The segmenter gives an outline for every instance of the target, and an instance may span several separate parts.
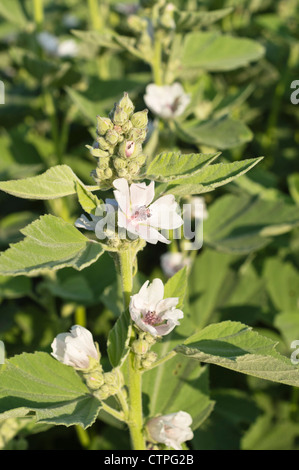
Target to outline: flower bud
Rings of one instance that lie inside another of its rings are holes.
[[[51,344],[52,350],[52,356],[64,364],[74,367],[75,369],[88,371],[89,369],[93,369],[98,365],[100,358],[99,350],[93,339],[91,332],[82,326],[76,325],[71,328],[70,333],[63,333],[58,335]]]
[[[105,179],[109,179],[113,176],[113,172],[111,168],[108,168],[104,170],[104,173]]]
[[[133,127],[140,129],[144,129],[147,127],[148,123],[148,111],[146,108],[144,111],[138,112],[132,115],[131,120]]]
[[[131,121],[129,121],[123,125],[122,128],[123,132],[126,134],[130,132],[133,127],[133,125]],[[133,140],[132,138],[131,140]]]
[[[84,378],[89,389],[94,390],[98,390],[104,383],[104,376],[102,371],[100,370],[95,370],[88,374],[84,375]]]
[[[127,161],[121,158],[117,157],[118,158],[115,158],[113,163],[115,168],[115,169],[120,170],[118,169],[123,169],[127,167]]]
[[[111,120],[108,118],[103,118],[99,116],[97,116],[97,132],[100,136],[104,136],[108,130],[113,128],[113,124]]]
[[[120,168],[118,171],[118,175],[120,178],[124,178],[128,177],[129,173],[128,175],[128,172],[126,168]]]
[[[113,112],[113,121],[116,126],[123,126],[129,119],[129,118],[126,112],[118,105],[117,106],[116,104],[115,109]]]
[[[137,340],[135,340],[132,344],[132,349],[135,354],[139,356],[143,356],[148,352],[149,348],[149,344],[145,340],[141,339]]]
[[[98,166],[99,168],[104,170],[109,167],[110,158],[108,157],[103,157],[101,158],[100,158],[98,162]]]
[[[96,147],[96,146],[93,147],[89,145],[86,145],[86,148],[88,148],[91,154],[96,158],[104,157],[109,156],[109,152]]]
[[[144,165],[147,159],[147,156],[143,154],[141,154],[134,158],[134,162],[140,167]]]
[[[110,145],[106,140],[104,137],[98,137],[97,140],[98,144],[100,149],[105,151],[110,149]]]
[[[94,396],[100,400],[101,401],[106,400],[110,395],[111,397],[110,388],[109,386],[104,384],[101,388],[94,393]]]
[[[147,129],[145,129],[131,128],[133,129],[129,132],[128,137],[129,140],[132,140],[138,143],[142,143],[145,141],[147,134]]]
[[[151,367],[153,363],[155,363],[157,359],[157,354],[153,352],[149,352],[144,359],[143,359],[141,364],[144,369],[147,369]]]
[[[114,130],[108,130],[106,135],[105,138],[109,145],[113,145],[113,146],[117,144],[119,139],[119,135],[117,131],[113,129]]]
[[[129,97],[128,93],[125,92],[123,97],[118,104],[123,110],[127,115],[128,118],[130,118],[133,113],[135,108],[133,103]]]
[[[123,158],[130,158],[133,154],[135,150],[135,142],[130,140],[131,141],[126,141],[126,140],[120,144],[119,149],[119,155]]]
[[[139,171],[140,168],[138,164],[134,161],[132,162],[130,162],[128,166],[128,170],[129,174],[134,175],[136,175]]]

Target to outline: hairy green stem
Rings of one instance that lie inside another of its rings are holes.
[[[34,0],[34,20],[37,28],[40,29],[44,21],[44,17],[43,0]]]
[[[143,432],[142,394],[142,380],[141,371],[136,367],[135,354],[130,351],[128,358],[128,375],[129,381],[128,385],[129,397],[128,422],[133,450],[145,450],[146,448]],[[124,307],[126,310],[129,306],[130,298],[133,288],[133,255],[132,250],[129,248],[126,250],[119,252],[119,260],[120,270],[124,300]]]

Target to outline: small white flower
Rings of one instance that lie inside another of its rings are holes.
[[[59,43],[59,41],[57,37],[50,33],[45,31],[41,32],[37,35],[37,40],[40,45],[44,51],[50,54],[56,55]]]
[[[181,310],[174,308],[178,305],[179,298],[169,298],[163,299],[164,295],[164,287],[163,282],[159,279],[154,279],[152,283],[149,286],[149,281],[146,281],[139,291],[139,293],[132,296],[129,307],[130,314],[132,319],[141,330],[149,333],[153,336],[163,336],[169,334],[176,326],[180,324],[178,320],[183,318],[183,313]]]
[[[189,104],[191,100],[190,95],[186,94],[181,84],[176,82],[172,85],[160,86],[153,84],[148,85],[146,89],[146,93],[144,97],[144,100],[148,108],[155,114],[164,119],[169,119],[181,116],[184,112],[186,108]]]
[[[168,253],[163,254],[160,259],[161,263],[161,267],[165,275],[170,278],[171,277],[175,274],[181,269],[186,266],[189,267],[191,263],[190,259],[183,255],[183,253],[178,252],[174,253],[170,252],[166,252]]]
[[[162,443],[176,450],[182,450],[181,444],[192,439],[193,437],[193,433],[190,426],[192,425],[192,418],[189,413],[180,410],[179,412],[153,418],[148,421],[147,428],[151,437],[155,442]]]
[[[77,44],[73,39],[69,39],[69,40],[62,41],[58,46],[57,51],[57,55],[60,57],[76,57],[78,54],[78,48]]]
[[[173,230],[180,227],[183,223],[182,217],[178,214],[178,206],[173,195],[167,195],[160,198],[156,201],[152,203],[155,193],[155,183],[151,182],[147,187],[145,183],[131,184],[130,188],[127,181],[123,178],[113,181],[115,189],[114,194],[119,207],[118,212],[118,226],[125,229],[131,234],[139,237],[147,241],[148,243],[155,244],[159,241],[166,243],[171,243],[157,229]]]
[[[88,369],[90,365],[90,358],[94,359],[98,362],[99,358],[99,354],[90,331],[83,327],[75,324],[71,329],[69,333],[62,333],[58,335],[51,344],[53,357],[66,365],[71,366],[77,369]]]

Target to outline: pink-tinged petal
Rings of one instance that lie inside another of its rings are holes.
[[[154,228],[148,225],[144,224],[140,224],[136,229],[140,237],[149,243],[153,244],[157,244],[158,240],[159,241],[167,244],[172,243],[168,240]]]
[[[147,193],[148,189],[147,188],[146,183],[133,184],[130,185],[130,195],[132,208],[137,207],[139,207],[147,205],[146,203],[147,199]]]
[[[178,228],[183,224],[183,220],[177,212],[179,207],[172,195],[168,195],[160,198],[151,205],[150,208],[151,217],[146,221],[149,225],[163,229],[174,229]]]
[[[157,304],[156,309],[156,313],[160,315],[161,314],[164,312],[165,312],[170,309],[172,309],[177,306],[178,302],[179,302],[179,298],[167,298],[162,300]]]
[[[147,290],[148,300],[148,304],[151,305],[156,308],[157,303],[161,301],[163,299],[164,295],[164,286],[163,281],[157,278],[152,281],[152,283],[148,286]]]
[[[116,189],[114,193],[115,198],[120,208],[124,213],[128,215],[130,212],[130,195],[129,186],[127,180],[123,178],[118,179],[114,180],[113,184]]]

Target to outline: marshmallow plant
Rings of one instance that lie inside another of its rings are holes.
[[[259,162],[259,158],[229,163],[213,163],[219,154],[184,154],[170,149],[148,159],[143,145],[147,135],[148,109],[136,110],[128,94],[124,93],[107,116],[97,116],[96,139],[89,147],[95,166],[92,175],[95,185],[85,185],[68,165],[58,165],[37,176],[15,181],[1,182],[0,188],[10,194],[29,199],[50,200],[72,195],[76,197],[82,209],[72,223],[50,214],[43,215],[21,231],[25,238],[0,254],[0,274],[8,276],[52,276],[63,267],[81,271],[95,263],[101,264],[104,252],[113,258],[122,297],[122,310],[112,327],[106,345],[95,342],[96,333],[79,324],[73,325],[69,331],[58,331],[49,351],[22,354],[7,360],[0,373],[0,416],[11,417],[34,415],[36,421],[56,425],[78,425],[86,429],[106,414],[123,423],[130,434],[132,449],[149,450],[153,445],[161,449],[186,449],[196,429],[212,410],[213,404],[201,390],[206,369],[199,367],[200,362],[212,363],[255,376],[293,385],[298,383],[297,369],[286,362],[273,348],[272,341],[262,337],[243,324],[232,322],[219,323],[198,331],[190,327],[187,296],[191,257],[175,253],[174,232],[183,234],[187,220],[181,206],[181,199],[213,190],[247,172]],[[170,118],[183,112],[189,100],[178,84],[168,89],[169,95],[150,85],[146,93],[148,106],[161,117]],[[142,250],[152,250],[157,243],[170,251],[162,260],[167,279],[165,283],[157,276],[153,279],[145,279],[138,267],[138,256]],[[200,215],[192,213],[193,218],[206,219],[207,214],[200,210]],[[116,287],[109,292],[112,304],[117,294]],[[103,361],[103,350],[107,356]]]

